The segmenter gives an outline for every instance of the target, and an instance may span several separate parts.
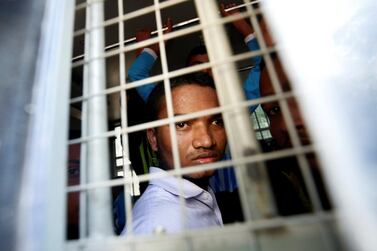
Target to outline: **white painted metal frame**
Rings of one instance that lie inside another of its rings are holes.
[[[19,235],[16,241],[17,245],[14,250],[46,251],[50,250],[65,251],[66,213],[66,195],[65,190],[67,178],[67,167],[66,163],[68,128],[69,108],[66,104],[69,100],[69,93],[71,70],[70,60],[72,49],[72,40],[66,38],[73,34],[74,6],[74,1],[45,1],[45,7],[38,54],[38,59],[36,63],[35,79],[30,79],[34,86],[30,108],[31,118],[29,136],[26,149],[24,167],[25,172],[22,178],[22,187],[20,197],[20,212],[12,212],[12,217],[17,217]]]
[[[131,235],[133,231],[132,222],[132,209],[131,190],[129,193],[128,190],[132,188],[132,170],[131,170],[128,158],[129,154],[128,134],[122,133],[123,158],[124,184],[124,191],[125,200],[124,200],[127,218],[126,225],[129,231]],[[121,128],[127,128],[128,124],[126,109],[127,107],[126,90],[120,92],[121,102]],[[126,85],[126,72],[125,74],[126,66],[126,61],[124,53],[120,53],[119,56],[120,85]],[[118,26],[119,34],[119,40],[122,41],[124,40],[124,24],[122,20],[120,20]],[[123,0],[118,0],[118,13],[119,17],[123,16]],[[124,47],[124,44],[119,42],[121,51]]]
[[[163,35],[163,30],[160,10],[178,4],[185,1],[179,0],[173,0],[161,3],[155,0],[154,5],[123,15],[123,0],[118,0],[119,16],[110,20],[95,23],[91,20],[92,26],[83,30],[75,32],[75,36],[91,33],[96,30],[115,23],[119,23],[119,48],[106,53],[102,45],[96,50],[97,54],[92,53],[83,60],[74,63],[72,67],[84,65],[84,69],[97,61],[101,61],[110,56],[119,55],[120,77],[119,86],[107,89],[102,88],[90,93],[84,92],[82,97],[72,99],[70,103],[89,102],[112,93],[120,92],[121,100],[121,115],[123,144],[126,150],[124,156],[128,156],[129,152],[127,141],[129,133],[163,125],[169,125],[171,137],[173,144],[173,154],[175,169],[169,171],[165,174],[147,174],[139,176],[140,182],[172,175],[176,176],[181,179],[183,174],[193,173],[204,170],[223,168],[229,166],[236,166],[238,180],[240,188],[243,209],[247,222],[238,226],[208,231],[209,236],[211,232],[223,234],[229,230],[249,232],[250,250],[257,250],[263,241],[258,239],[255,231],[285,226],[294,225],[318,224],[319,230],[322,234],[323,250],[335,250],[327,225],[334,220],[332,214],[323,212],[320,203],[305,155],[313,151],[313,146],[302,146],[295,130],[286,99],[296,96],[294,92],[282,92],[270,55],[276,48],[267,48],[255,16],[261,11],[248,6],[249,1],[245,1],[247,11],[241,15],[222,18],[218,18],[217,8],[213,0],[195,0],[201,23],[186,29]],[[262,216],[273,215],[273,209],[268,208],[270,200],[268,191],[260,203],[266,207],[262,209],[254,208],[253,201],[249,201],[247,188],[250,181],[244,179],[248,168],[257,168],[259,162],[289,156],[297,156],[309,192],[310,198],[314,205],[315,213],[307,215],[283,218],[266,219]],[[201,166],[196,166],[182,169],[180,165],[175,127],[176,122],[216,113],[230,114],[234,111],[238,111],[237,123],[233,123],[225,114],[225,122],[233,159]],[[220,107],[187,115],[174,117],[169,78],[204,69],[212,66],[222,106]],[[282,110],[289,132],[293,148],[269,153],[260,154],[250,122],[249,116],[244,111],[247,106],[278,100]],[[125,92],[129,89],[156,81],[163,81],[166,93],[166,100],[168,111],[168,118],[134,126],[128,126],[126,112],[126,97]],[[242,90],[235,88],[227,89],[226,83],[234,83],[239,82],[233,63],[257,55],[263,55],[269,73],[276,91],[276,95],[249,101],[244,101]],[[198,31],[203,31],[211,62],[170,72],[168,70],[164,41]],[[159,43],[162,68],[162,74],[154,77],[126,84],[125,60],[124,53],[154,43]],[[249,52],[236,55],[231,55],[222,26],[236,19],[250,17],[261,49],[256,52]],[[135,44],[124,46],[123,22],[128,19],[155,11],[158,37]],[[119,185],[124,185],[126,190],[128,184],[132,184],[132,179],[119,180],[111,180],[107,179],[95,180],[75,186],[68,187],[66,192],[76,192],[87,193],[92,190]],[[166,237],[161,236],[153,237],[136,237],[131,234],[123,240],[113,237],[105,238],[109,247],[115,243],[125,245],[124,249],[133,248],[138,245],[142,246]],[[91,134],[83,134],[81,138],[69,141],[69,144],[89,144],[94,141],[106,139],[116,135],[115,131],[99,130]],[[193,249],[192,245],[204,232],[185,232],[178,236],[188,250]],[[76,242],[71,242],[68,246],[70,250],[77,250],[84,247],[90,250],[95,247],[83,238]],[[127,226],[132,232],[131,198],[125,193],[126,198]],[[99,1],[95,1],[75,7],[76,9],[89,8],[93,5],[97,5]],[[181,195],[181,203],[182,215],[185,215],[184,207],[185,201]],[[89,39],[103,39],[103,34]],[[125,170],[129,169],[127,161],[123,161]],[[262,242],[254,249],[255,242]],[[104,225],[108,224],[108,220],[103,220]],[[236,132],[243,132],[242,136]],[[216,43],[210,38],[215,38]],[[178,237],[171,237],[172,240]]]
[[[375,208],[377,196],[375,186],[376,174],[375,170],[376,162],[375,154],[377,147],[375,126],[377,118],[376,110],[377,104],[376,71],[377,67],[375,39],[376,35],[375,29],[377,4],[372,0],[359,1],[356,7],[352,1],[325,1],[305,2],[293,0],[283,1],[267,0],[266,9],[270,16],[275,28],[274,32],[279,40],[286,65],[290,66],[296,71],[290,71],[291,76],[298,91],[304,114],[311,114],[306,118],[313,134],[318,141],[318,150],[323,161],[325,174],[336,205],[343,231],[347,234],[345,240],[355,250],[374,250],[377,245],[377,240],[374,235],[377,230],[377,216]],[[359,123],[354,123],[357,116]],[[300,19],[300,23],[295,22]]]
[[[97,57],[104,52],[104,29],[100,25],[104,20],[104,5],[103,1],[94,1],[88,6],[89,24],[90,29],[89,36],[89,52],[89,58],[97,58],[88,64],[88,93],[92,94],[106,89],[106,82],[105,59]],[[113,235],[112,218],[111,194],[109,188],[100,188],[87,191],[88,201],[88,232],[89,238],[95,238]],[[87,166],[86,166],[88,182],[96,182],[110,179],[109,154],[108,142],[107,138],[100,138],[87,142]],[[88,100],[87,109],[87,119],[88,117],[87,129],[88,135],[94,135],[107,131],[107,103],[106,96],[97,96]]]
[[[304,154],[297,154],[298,163],[303,176],[306,187],[307,188],[310,200],[313,205],[314,212],[322,213],[322,208],[318,193],[311,173],[309,163]],[[284,116],[284,121],[287,126],[290,139],[294,148],[298,148],[302,147],[297,130],[296,130],[293,118],[289,109],[287,99],[279,99],[278,102]],[[269,76],[271,80],[275,93],[275,95],[279,95],[283,93],[282,85],[279,81],[278,77],[273,65],[271,55],[269,54],[264,54],[263,56]],[[328,231],[328,225],[324,224],[320,224],[319,226],[323,242],[325,243],[326,250],[335,250],[334,244],[334,240],[330,240],[331,236]],[[257,22],[255,14],[251,16],[251,22],[253,25],[260,47],[262,50],[267,47],[265,42],[259,25],[256,26]],[[246,6],[247,10],[251,8],[250,6]]]

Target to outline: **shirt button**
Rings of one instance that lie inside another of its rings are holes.
[[[205,200],[209,200],[210,199],[209,194],[205,193],[204,192],[203,199]]]

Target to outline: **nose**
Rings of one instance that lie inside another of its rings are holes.
[[[300,137],[307,137],[307,135],[305,123],[302,117],[300,112],[299,107],[296,100],[291,100],[288,102],[291,113],[293,119],[294,125]]]
[[[206,125],[198,125],[194,127],[193,133],[193,137],[192,144],[194,148],[210,148],[214,146],[215,145],[215,141],[210,128]]]

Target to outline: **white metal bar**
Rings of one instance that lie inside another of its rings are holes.
[[[198,22],[200,18],[193,18],[188,20],[175,24],[172,26],[173,30],[183,28],[183,27],[191,25]],[[136,41],[136,37],[132,37],[130,38],[121,40],[117,43],[109,45],[105,47],[105,50],[110,50],[119,46],[121,43],[122,40],[124,45],[125,44],[131,43]],[[227,12],[233,10],[242,8],[246,6],[247,5],[255,4],[260,2],[260,0],[257,0],[252,2],[243,4],[226,9],[224,10]],[[84,55],[78,55],[71,60],[75,61],[83,58]],[[158,30],[151,31],[151,35],[156,35],[158,32]],[[163,27],[163,31],[167,30],[166,26],[164,29]]]
[[[194,250],[207,250],[209,245],[212,248],[216,247],[215,250],[228,250],[224,241],[224,237],[231,236],[240,235],[249,240],[247,233],[258,231],[261,232],[265,232],[264,230],[275,233],[275,235],[280,236],[285,229],[288,232],[295,227],[315,225],[321,222],[333,223],[335,221],[335,217],[330,213],[323,213],[316,215],[303,215],[292,217],[270,219],[233,225],[228,225],[223,228],[217,228],[210,231],[195,231],[189,232],[183,235],[155,236],[149,236],[134,238],[110,238],[106,244],[102,241],[98,241],[91,243],[87,243],[80,240],[76,241],[70,241],[68,244],[68,251],[91,250],[99,249],[104,250],[114,250],[114,247],[124,247],[135,246],[144,250],[163,250],[163,243],[173,243],[182,244],[188,237],[194,241],[198,239],[207,241],[204,249],[200,249],[201,245]],[[186,245],[180,245],[180,249],[185,250],[190,250]],[[254,250],[251,246],[236,250]],[[279,250],[279,246],[275,246],[274,250]],[[106,246],[107,243],[111,243],[111,247]],[[141,245],[145,245],[145,249],[143,249]],[[275,243],[279,243],[278,239]],[[218,242],[219,239],[223,241]]]
[[[168,75],[168,66],[166,54],[165,46],[163,38],[163,27],[161,18],[160,5],[159,0],[154,0],[155,8],[155,14],[158,33],[161,63],[162,69],[162,74],[164,77],[164,86],[166,103],[168,118],[174,118],[174,111],[172,93],[170,85],[170,81]],[[170,138],[171,137],[173,158],[174,170],[181,170],[181,165],[179,155],[179,151],[176,132],[175,123],[169,121]],[[183,186],[182,175],[178,175],[178,182],[179,198],[181,213],[181,224],[185,230],[187,224],[186,217],[186,203],[184,197],[183,190]]]
[[[215,22],[208,24],[197,24],[184,29],[177,30],[163,35],[163,39],[168,40],[189,34],[199,31],[203,30],[209,26],[213,26],[221,24],[225,24],[242,18],[246,18],[251,14],[247,11],[241,13],[237,15],[233,15],[220,19]],[[158,38],[154,37],[147,40],[125,46],[123,51],[130,51],[150,45],[158,42]],[[119,43],[115,43],[117,44],[106,46],[105,49],[110,51],[100,56],[108,57],[119,54],[119,49],[111,49],[114,48],[119,47]],[[83,57],[83,55],[78,55],[72,59],[73,63],[72,67],[76,67],[89,62],[85,61],[76,61]],[[260,13],[260,9],[254,10],[255,14]]]
[[[87,32],[90,32],[90,29],[104,28],[111,25],[116,24],[121,21],[126,21],[130,19],[144,15],[149,13],[154,12],[155,6],[152,5],[126,14],[121,17],[117,17],[107,20],[92,27],[88,29],[82,29],[74,32],[74,37],[81,35],[82,35]],[[180,3],[188,1],[189,0],[171,0],[160,3],[159,8],[160,9],[161,9],[176,5]],[[95,4],[95,1],[91,2]],[[101,1],[103,0],[98,0]]]
[[[236,167],[235,170],[237,178],[244,216],[246,220],[252,220],[253,217],[258,218],[272,214],[273,209],[270,208],[272,204],[272,198],[267,186],[267,178],[263,167],[248,167],[251,168],[257,168],[257,170],[252,170],[258,173],[257,177],[251,176],[246,168]],[[224,113],[224,120],[227,131],[228,142],[231,150],[232,158],[238,158],[247,155],[259,153],[259,147],[252,128],[248,114],[246,109],[238,109],[236,114]],[[213,72],[220,102],[223,105],[236,103],[245,99],[238,76],[236,73],[234,64],[228,63],[227,64],[219,65],[213,68]],[[230,46],[223,27],[219,25],[217,26],[211,26],[203,30],[204,35],[210,60],[223,60],[231,56]],[[195,0],[197,11],[202,23],[206,24],[216,22],[219,18],[217,11],[217,4],[213,1],[205,1]],[[254,179],[252,181],[244,179],[246,178]],[[257,188],[261,193],[256,193]],[[258,165],[257,163],[252,165]]]
[[[110,188],[104,188],[91,191],[88,191],[88,217],[89,237],[94,238],[104,236],[111,236],[113,233],[112,226]],[[92,182],[108,180],[110,176],[109,173],[109,151],[107,138],[90,141],[87,143],[88,155],[88,181]],[[93,135],[107,131],[107,109],[106,96],[98,96],[88,101],[88,135]],[[104,59],[92,60],[89,66],[89,93],[94,93],[106,89],[106,80],[105,63]],[[103,53],[104,47],[104,32],[103,28],[92,29],[88,36],[90,41],[89,52],[90,57],[95,57]],[[95,27],[102,23],[104,18],[104,5],[102,0],[89,5],[90,26]]]
[[[126,212],[125,216],[126,220],[127,232],[132,235],[133,231],[132,205],[131,197],[133,189],[132,187],[133,183],[129,184],[124,183],[124,194],[125,200],[124,200]],[[123,157],[123,169],[124,173],[123,177],[125,181],[131,179],[132,183],[132,177],[129,159],[129,155],[130,157],[128,134],[122,133]],[[122,128],[127,128],[128,124],[127,112],[126,111],[127,105],[126,90],[120,92],[121,102],[121,124]],[[119,54],[119,60],[120,85],[126,85],[126,61],[124,52]],[[119,41],[124,41],[124,25],[123,21],[119,21]],[[123,17],[123,0],[118,0],[118,15]],[[124,44],[120,43],[120,47],[121,51],[124,47]]]
[[[237,103],[229,105],[222,106],[217,108],[213,108],[203,111],[196,112],[191,114],[177,116],[173,118],[159,119],[161,120],[140,124],[136,125],[125,128],[122,129],[122,133],[129,133],[143,130],[168,124],[171,122],[169,121],[177,122],[186,120],[196,118],[200,116],[204,116],[221,112],[231,111],[240,107],[247,107],[251,106],[279,100],[288,98],[293,97],[293,94],[290,92],[286,93],[282,93],[276,96],[271,96],[249,101],[244,101]],[[70,140],[67,144],[76,144],[84,142],[98,138],[116,136],[115,130],[96,135]]]
[[[300,100],[304,111],[303,115],[309,123],[313,135],[318,142],[321,155],[324,166],[323,171],[330,187],[339,215],[340,222],[346,235],[344,239],[349,243],[354,250],[373,250],[377,245],[377,240],[374,234],[377,230],[377,216],[375,208],[377,196],[375,186],[376,174],[375,170],[376,134],[375,126],[377,117],[376,110],[376,63],[375,30],[376,20],[375,16],[376,2],[372,0],[358,1],[358,7],[354,6],[352,1],[335,1],[330,4],[323,0],[304,4],[299,1],[292,0],[285,2],[283,6],[279,1],[266,1],[266,9],[271,16],[271,20],[277,36],[280,40],[287,65],[292,67],[292,75],[299,90],[310,90]],[[318,11],[322,12],[319,22],[315,16]],[[358,36],[354,37],[348,35],[354,31],[358,31]],[[299,25],[294,22],[297,18],[302,19]],[[319,63],[323,65],[319,68],[313,67]],[[323,4],[327,6],[326,10],[322,10]],[[291,8],[300,9],[299,13]],[[321,36],[315,36],[319,31]],[[334,9],[336,13],[334,18]]]
[[[72,37],[74,6],[74,1],[41,1],[39,5],[33,5],[33,7],[44,6],[43,21],[40,26],[41,31],[36,33],[40,35],[34,79],[30,79],[33,90],[30,106],[33,107],[31,114],[27,144],[25,148],[24,173],[19,174],[22,181],[22,187],[19,192],[20,212],[9,212],[8,216],[17,218],[18,239],[13,240],[14,244],[12,250],[48,251],[53,250],[61,251],[65,250],[66,205],[66,194],[64,190],[67,180],[67,149],[66,144],[68,136],[68,123],[61,123],[69,118],[68,108],[70,75],[70,56],[72,49],[72,40],[65,37]]]
[[[303,154],[298,154],[297,157],[300,169],[302,173],[309,197],[315,211],[321,211],[322,207],[320,201],[319,196],[316,189],[314,181],[310,171],[310,167],[305,155]],[[280,106],[282,110],[284,121],[287,126],[289,136],[292,142],[293,147],[300,147],[301,145],[298,134],[295,128],[294,122],[286,99],[278,100]],[[279,93],[283,92],[281,85],[274,68],[270,54],[265,54],[264,58],[266,65],[275,93]],[[329,239],[330,237],[327,226],[320,224],[319,228],[323,242],[327,250],[334,250],[333,245],[334,241]],[[250,16],[250,20],[255,30],[257,38],[261,48],[266,48],[266,44],[258,22],[255,15],[255,14]],[[251,9],[251,6],[246,6],[247,9]]]
[[[88,213],[88,198],[87,193],[81,191],[79,198],[79,234],[79,238],[86,238],[88,235]],[[87,163],[88,159],[87,160],[88,155],[87,142],[82,142],[80,146],[80,184],[85,184],[87,181],[87,175],[88,167]],[[81,137],[88,137],[88,104],[87,100],[82,101],[81,126]],[[83,96],[88,95],[89,83],[89,65],[87,64],[83,66]],[[90,59],[90,49],[89,44],[90,38],[88,32],[85,36],[85,42],[84,47],[85,59]],[[90,11],[88,6],[85,11],[86,11],[86,25],[89,26],[91,22],[89,13]]]
[[[313,204],[314,210],[321,210],[321,205],[318,194],[317,194],[314,182],[310,173],[310,168],[307,160],[304,155],[298,155],[297,157],[299,164],[300,169],[303,175],[304,181],[306,186],[308,190],[309,198]],[[283,99],[278,101],[283,114],[284,121],[287,125],[288,133],[294,147],[298,147],[301,145],[299,137],[294,125],[294,121],[290,112],[290,110],[287,101]],[[272,61],[271,54],[263,54],[263,56],[267,70],[276,94],[282,93],[283,91]],[[257,39],[261,49],[268,48],[264,40],[263,35],[258,22],[256,18],[255,13],[252,13],[250,20],[254,28]],[[251,9],[250,5],[245,7],[248,9]]]
[[[185,68],[180,69],[166,73],[168,77],[171,78],[198,71],[211,67],[225,63],[234,62],[250,58],[255,56],[262,55],[266,53],[274,52],[276,50],[273,48],[266,49],[259,51],[246,52],[238,55],[232,56],[226,59],[218,61],[213,61],[192,66]],[[146,84],[158,82],[164,79],[164,75],[160,74],[160,75],[155,76],[145,79],[137,81],[120,86],[113,87],[90,95],[78,97],[71,99],[70,103],[76,103],[89,98],[96,96],[105,94],[109,94],[124,90],[135,88]]]
[[[173,176],[183,175],[210,170],[228,167],[233,165],[251,163],[263,161],[267,161],[282,158],[294,156],[298,154],[305,154],[314,152],[314,146],[306,146],[299,148],[294,148],[266,153],[262,155],[256,155],[229,160],[208,164],[198,166],[192,166],[188,168],[182,168],[179,170],[169,170],[165,173],[149,174],[139,175],[139,181],[142,182],[149,181],[149,180],[175,175]],[[67,188],[67,192],[74,192],[103,187],[116,186],[124,184],[125,181],[128,185],[132,182],[130,180],[126,181],[116,179],[100,182],[91,183],[80,185],[70,186]]]

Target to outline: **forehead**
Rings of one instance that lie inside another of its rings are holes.
[[[174,114],[186,114],[195,112],[216,107],[220,106],[219,105],[216,92],[213,88],[205,86],[201,86],[194,84],[188,84],[173,88],[172,91],[173,106]],[[166,117],[167,115],[166,105],[164,100],[162,107],[159,113],[159,117]]]
[[[269,73],[266,67],[262,70],[261,77],[260,88],[261,96],[266,96],[271,95],[275,93]],[[289,80],[285,72],[279,59],[275,58],[273,62],[274,62],[274,67],[282,89],[283,91],[287,91],[291,90]]]
[[[205,63],[209,61],[208,55],[206,54],[198,54],[191,56],[191,57],[189,61],[189,65],[193,65],[203,63]]]

